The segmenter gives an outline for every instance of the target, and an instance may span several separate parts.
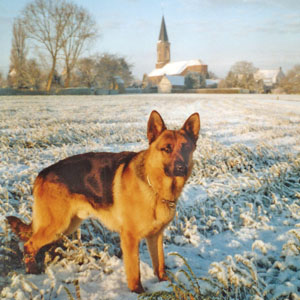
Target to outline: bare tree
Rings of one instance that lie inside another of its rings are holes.
[[[115,77],[118,76],[122,78],[125,86],[128,86],[131,82],[133,78],[131,71],[132,65],[126,61],[126,59],[119,56],[106,53],[99,57],[98,57],[96,66],[97,70],[97,85],[102,88],[106,89],[110,89]]]
[[[0,72],[0,88],[3,87],[4,83],[3,84],[3,80],[4,82],[2,72]]]
[[[29,59],[27,62],[26,66],[27,72],[27,82],[29,87],[36,90],[40,89],[43,79],[43,75],[40,67],[35,59]]]
[[[295,65],[292,69],[288,71],[286,75],[279,83],[279,88],[283,89],[284,92],[290,94],[300,94],[300,65],[298,64],[299,65]]]
[[[20,19],[15,19],[13,26],[13,35],[11,52],[10,59],[10,70],[8,78],[9,82],[9,85],[15,88],[21,88],[26,86],[26,57],[27,53],[26,40],[27,37],[21,21]]]
[[[83,85],[88,87],[90,88],[97,85],[96,84],[97,71],[96,66],[96,59],[92,57],[86,57],[88,58],[83,58],[78,61],[76,65],[75,78],[76,85],[79,86]]]
[[[65,65],[65,73],[66,77],[65,82],[65,87],[69,87],[71,79],[73,69],[77,62],[79,57],[83,51],[85,47],[97,37],[97,30],[96,23],[88,12],[83,8],[73,4],[71,7],[71,14],[67,25],[64,31],[63,35],[66,42],[64,44],[63,49]]]
[[[258,69],[255,67],[254,67],[253,63],[245,61],[240,61],[238,62],[237,62],[232,66],[230,70],[233,74],[242,75],[247,75],[254,74]]]
[[[105,89],[111,89],[117,76],[119,77],[124,81],[124,85],[127,86],[132,82],[133,78],[131,71],[132,65],[127,62],[125,58],[110,54],[106,53],[102,55],[96,55],[92,57],[83,58],[79,60],[76,66],[75,76],[76,76],[77,85],[84,85],[89,87],[96,86]]]
[[[238,88],[247,89],[251,91],[260,92],[264,91],[263,90],[263,85],[262,81],[256,81],[254,77],[254,73],[258,70],[256,67],[254,67],[253,63],[245,61],[241,61],[236,63],[231,67],[231,68],[226,77],[219,85],[220,88],[226,87],[227,88]]]
[[[218,77],[214,72],[210,71],[208,71],[207,75],[207,79],[218,79]]]
[[[239,87],[238,76],[231,71],[229,71],[225,79],[220,82],[219,84],[219,88],[228,88]]]
[[[30,39],[34,40],[38,45],[42,45],[51,57],[51,68],[48,77],[46,89],[48,92],[51,88],[52,82],[55,71],[59,53],[64,46],[68,37],[65,33],[66,28],[70,22],[70,20],[72,13],[72,4],[69,3],[63,0],[34,0],[33,2],[27,5],[23,11],[22,19],[23,21],[24,29]]]

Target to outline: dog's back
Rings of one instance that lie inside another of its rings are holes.
[[[136,152],[130,152],[112,153],[106,152],[94,153],[92,152],[69,157],[54,164],[41,171],[38,176],[35,185],[37,185],[40,180],[59,184],[65,186],[70,193],[71,194],[76,194],[83,195],[95,209],[108,207],[113,204],[113,195],[112,186],[115,173],[118,168],[121,164],[125,164],[125,168],[137,154]]]

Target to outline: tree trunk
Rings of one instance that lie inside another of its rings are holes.
[[[46,91],[49,92],[51,88],[52,84],[53,77],[54,73],[54,69],[51,69],[50,73],[49,73],[46,89]]]
[[[67,67],[66,72],[66,78],[64,83],[64,87],[67,88],[70,86],[71,76],[71,72],[70,68]]]
[[[49,92],[51,89],[53,78],[55,72],[56,62],[56,57],[53,57],[52,66],[51,71],[50,71],[47,83],[46,91]]]

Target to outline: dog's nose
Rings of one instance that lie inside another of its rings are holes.
[[[183,163],[185,162],[178,161],[176,163],[175,161],[174,170],[174,176],[180,176],[182,177],[187,175],[187,168],[185,164]]]

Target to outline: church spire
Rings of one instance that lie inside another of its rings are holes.
[[[168,40],[168,37],[165,23],[164,16],[162,18],[161,25],[158,42],[157,43],[157,59],[156,68],[161,68],[165,65],[170,62],[170,44]]]
[[[168,37],[165,23],[164,16],[162,18],[161,26],[160,30],[159,39],[158,39],[159,41],[168,42]]]

